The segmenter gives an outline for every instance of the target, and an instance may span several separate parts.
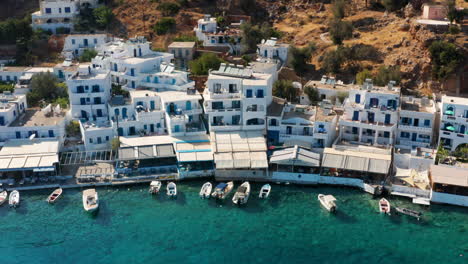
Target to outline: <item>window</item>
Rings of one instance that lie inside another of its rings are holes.
[[[247,89],[249,90],[246,90],[246,97],[248,98],[252,98],[253,96],[252,90],[251,89]]]
[[[257,94],[256,97],[259,98],[264,98],[264,91],[262,90],[257,90]]]
[[[430,127],[431,126],[430,123],[431,123],[430,120],[426,119],[425,121],[424,119],[424,126],[426,127]]]
[[[58,9],[60,14],[61,12],[62,14],[62,9],[61,8]]]
[[[94,104],[101,104],[101,98],[99,97],[95,97],[94,100]]]
[[[99,85],[93,85],[92,88],[92,92],[99,92]]]
[[[389,138],[390,136],[390,132],[386,131],[384,131],[384,135],[383,133],[384,138]]]
[[[66,7],[64,8],[65,12],[66,13],[70,13],[71,11],[70,7]]]
[[[97,117],[102,117],[103,116],[102,109],[97,109],[96,111]]]
[[[275,119],[271,119],[270,122],[270,126],[277,126],[277,120]]]
[[[359,105],[361,96],[360,94],[356,94],[355,97],[355,103],[358,103]]]
[[[97,39],[95,37],[93,40],[94,45],[95,44],[97,44]]]
[[[240,109],[241,108],[240,105],[240,101],[232,101],[232,108],[235,109]]]
[[[236,93],[238,92],[237,87],[237,85],[235,84],[229,84],[229,93]]]
[[[21,132],[17,131],[16,132],[16,138],[19,139],[21,138]]]
[[[212,102],[212,109],[221,109],[225,108],[223,106],[223,102]]]
[[[401,138],[409,138],[410,137],[410,133],[408,132],[401,132],[400,135]]]
[[[48,131],[49,137],[55,137],[54,132],[53,130],[50,130]]]
[[[47,14],[51,14],[51,8],[45,8],[45,13]]]
[[[74,44],[75,46],[75,41],[76,43],[75,39],[72,39],[71,41],[73,46]]]
[[[93,143],[93,139],[91,138],[89,138],[89,143],[92,144]]]
[[[214,90],[212,91],[215,93],[222,93],[221,88],[221,84],[219,83],[215,83],[213,87]]]
[[[286,134],[290,135],[291,133],[292,135],[292,127],[291,126],[287,126],[286,129]]]

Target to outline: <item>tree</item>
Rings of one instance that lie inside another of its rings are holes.
[[[312,54],[315,52],[316,48],[315,43],[311,42],[307,45],[307,46],[302,48],[298,48],[293,46],[290,48],[289,55],[289,64],[294,70],[295,71],[301,75],[305,73],[307,69],[307,63],[311,58]]]
[[[349,92],[344,91],[340,91],[339,93],[338,91],[336,98],[337,96],[337,99],[341,102],[339,103],[344,103],[344,101],[347,97],[348,99],[349,93]]]
[[[337,19],[333,19],[329,24],[329,32],[332,40],[334,44],[339,45],[341,45],[345,39],[348,39],[352,37],[353,33],[353,27],[351,23],[346,21],[344,21]]]
[[[27,95],[28,104],[33,105],[38,105],[39,101],[43,100],[48,102],[52,102],[58,98],[64,97],[68,97],[66,88],[64,85],[60,85],[56,77],[52,73],[48,72],[41,72],[43,73],[38,73],[33,76],[30,83],[30,87],[31,91]]]
[[[175,28],[176,22],[174,18],[166,17],[162,17],[154,26],[154,31],[159,35],[163,35],[170,31],[171,31]]]
[[[68,137],[72,136],[70,137],[76,136],[80,134],[80,125],[78,121],[74,120],[72,120],[66,127],[65,129]]]
[[[307,85],[304,89],[304,93],[307,95],[309,100],[312,105],[318,105],[316,104],[320,101],[320,97],[318,89],[314,87],[308,86]]]
[[[346,55],[348,50],[344,47],[342,46],[338,46],[336,50],[325,53],[321,65],[324,70],[328,73],[338,73],[340,70],[342,65],[346,60]]]
[[[205,53],[197,59],[189,62],[189,67],[192,74],[197,75],[207,75],[210,69],[218,69],[222,61],[222,60],[212,53]]]
[[[294,88],[292,81],[288,80],[278,80],[274,83],[273,88],[273,94],[274,96],[286,99],[291,102],[297,97],[298,93],[298,89]]]
[[[409,0],[382,0],[381,2],[385,9],[390,12],[391,11],[399,10],[400,9],[408,4]]]
[[[446,149],[441,145],[439,145],[438,148],[436,158],[436,162],[438,163],[442,163],[449,155],[449,151]]]
[[[345,6],[346,4],[344,0],[335,0],[333,3],[332,7],[332,11],[334,18],[339,19],[341,19],[345,17]]]
[[[112,23],[115,17],[111,9],[105,6],[101,6],[93,10],[93,14],[95,18],[95,20],[97,24],[101,29],[105,29],[108,30],[109,25]]]
[[[93,49],[85,49],[80,57],[79,56],[79,61],[82,62],[89,62],[97,55],[97,51],[96,51]]]
[[[6,91],[8,91],[13,92],[14,90],[14,84],[12,83],[0,82],[0,93],[2,93]]]
[[[246,22],[241,25],[242,34],[241,41],[241,53],[254,53],[257,48],[257,44],[261,42],[262,39],[268,39],[272,37],[280,38],[281,33],[271,27],[268,23],[264,22],[261,26],[257,25],[253,25],[251,22]]]
[[[357,84],[362,85],[366,79],[372,79],[373,77],[372,72],[366,69],[364,69],[364,70],[356,74],[356,80]]]
[[[429,51],[431,55],[432,65],[432,75],[433,79],[438,80],[444,80],[454,72],[461,62],[464,57],[454,44],[442,41],[434,41],[429,47]]]
[[[463,21],[464,17],[464,11],[462,10],[458,10],[456,7],[456,5],[455,0],[449,0],[447,3],[447,17],[451,24],[455,21],[455,22],[460,23]]]

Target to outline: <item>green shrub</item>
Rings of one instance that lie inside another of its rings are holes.
[[[387,85],[390,81],[395,81],[398,85],[402,77],[401,76],[400,67],[398,66],[391,66],[387,67],[385,66],[381,66],[377,74],[373,80],[373,83],[378,86],[383,86]]]
[[[0,83],[0,93],[4,93],[2,92],[7,91],[13,92],[14,90],[14,85],[13,83],[1,82]]]
[[[448,33],[451,34],[455,35],[459,33],[460,33],[460,28],[458,26],[454,25],[450,25],[448,29]]]
[[[163,35],[171,31],[175,28],[176,22],[174,18],[164,17],[163,16],[154,26],[154,31],[159,35]]]
[[[304,93],[307,95],[309,100],[312,105],[317,105],[320,100],[320,95],[318,89],[314,87],[308,86],[307,85],[304,89]]]
[[[316,49],[315,43],[311,42],[306,47],[302,48],[297,48],[293,46],[290,48],[289,53],[289,64],[296,72],[300,74],[304,74],[306,72],[307,68],[307,64]]]
[[[356,74],[356,80],[357,84],[362,85],[366,79],[372,79],[373,77],[372,72],[366,69]]]
[[[93,10],[93,15],[95,20],[97,24],[100,29],[108,29],[108,28],[113,21],[115,17],[111,9],[105,6],[101,6]]]
[[[192,74],[197,75],[207,75],[210,69],[218,69],[222,61],[219,57],[212,53],[205,53],[197,59],[189,62],[189,67]]]
[[[28,105],[34,106],[38,106],[41,101],[50,102],[54,102],[57,98],[68,97],[66,85],[59,83],[57,78],[53,74],[49,72],[44,72],[33,75],[30,83],[30,87],[31,91],[27,95]]]
[[[333,16],[337,19],[341,19],[345,17],[345,6],[346,4],[344,0],[335,0],[333,1],[332,10]]]
[[[74,120],[72,120],[66,127],[65,129],[67,134],[67,136],[76,136],[80,134],[80,125],[78,121]]]
[[[286,99],[290,101],[290,102],[294,101],[296,97],[298,94],[298,90],[294,88],[293,84],[291,80],[278,80],[274,83],[273,88],[273,95],[277,97]]]
[[[82,52],[84,53],[79,57],[79,61],[82,62],[89,62],[97,55],[97,51],[96,51],[93,49],[86,49]]]
[[[174,38],[173,37],[173,41],[182,42],[197,42],[198,40],[196,36],[192,35],[180,35],[178,36]]]
[[[445,80],[448,76],[454,72],[461,62],[464,57],[454,44],[442,41],[435,41],[429,46],[429,51],[431,55],[432,65],[432,75],[435,80]]]
[[[164,3],[160,3],[157,8],[164,16],[172,16],[178,13],[180,9],[180,5],[178,3],[168,2],[162,2]]]

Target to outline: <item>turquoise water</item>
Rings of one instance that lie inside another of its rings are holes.
[[[247,205],[242,208],[235,207],[229,199],[223,203],[198,198],[198,193],[203,181],[178,183],[178,198],[174,201],[163,195],[151,197],[144,186],[98,189],[102,208],[95,217],[82,210],[81,193],[77,190],[64,190],[64,196],[54,205],[48,205],[45,201],[48,192],[22,192],[22,205],[15,210],[3,205],[0,209],[0,255],[3,263],[56,263],[60,262],[81,263],[286,263],[468,263],[468,209],[450,206],[434,205],[427,209],[411,204],[405,199],[389,199],[394,204],[426,211],[424,219],[419,222],[404,216],[386,216],[378,214],[377,200],[358,190],[342,188],[284,186],[274,185],[269,200],[257,199],[260,185],[253,185],[253,193]],[[318,193],[331,193],[338,199],[339,211],[336,215],[330,214],[321,208],[316,198]]]

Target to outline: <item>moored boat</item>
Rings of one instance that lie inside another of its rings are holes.
[[[96,211],[99,207],[99,205],[98,194],[95,189],[88,189],[83,191],[82,199],[83,203],[84,210],[89,212]]]
[[[205,182],[207,183],[204,183],[201,189],[199,194],[201,198],[209,198],[212,190],[212,184],[209,182]]]
[[[250,186],[249,182],[245,182],[239,186],[232,199],[233,203],[239,205],[246,204],[248,200],[250,193]]]
[[[328,210],[330,212],[335,212],[337,209],[336,202],[335,204],[336,199],[334,196],[330,195],[319,194],[318,197],[318,199],[324,208]]]
[[[59,189],[56,189],[48,196],[47,201],[49,203],[55,203],[55,202],[61,195],[63,191],[62,188],[57,188]]]
[[[10,207],[14,207],[15,208],[19,205],[20,201],[20,195],[18,191],[16,190],[15,190],[11,192],[9,196],[9,203]]]
[[[390,205],[389,201],[384,198],[382,198],[379,202],[379,207],[380,213],[390,214],[391,209],[391,205]]]
[[[8,195],[7,191],[3,190],[5,191],[0,192],[0,205],[1,205],[7,200],[8,196]]]
[[[234,186],[234,184],[231,180],[231,182],[225,183],[219,183],[216,187],[213,193],[212,192],[212,197],[219,199],[225,199],[227,196],[232,190]]]
[[[418,221],[422,217],[422,213],[415,210],[404,208],[397,207],[395,208],[397,212],[403,214],[416,218]]]
[[[150,192],[148,193],[155,194],[159,193],[162,183],[159,181],[151,181],[149,191]]]
[[[167,186],[167,195],[171,197],[173,197],[177,196],[177,188],[175,183],[174,182],[170,182]]]
[[[267,184],[263,185],[261,189],[259,194],[259,198],[268,198],[269,195],[271,190],[271,186],[270,184]]]

